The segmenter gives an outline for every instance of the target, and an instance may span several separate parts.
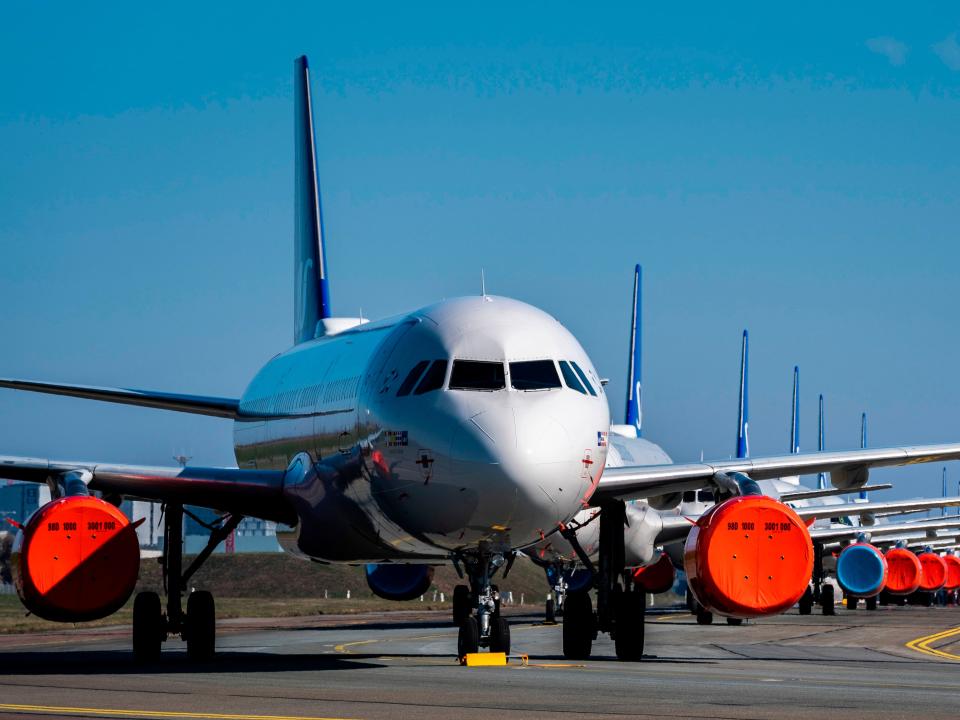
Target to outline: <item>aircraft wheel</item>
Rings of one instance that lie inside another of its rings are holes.
[[[452,606],[452,614],[453,624],[458,627],[462,625],[463,621],[471,614],[470,599],[470,591],[467,586],[461,584],[454,587]]]
[[[924,607],[931,607],[933,603],[933,593],[929,592],[922,592],[920,596],[920,604]]]
[[[164,623],[160,599],[158,593],[146,591],[138,593],[135,599],[133,611],[133,647],[134,657],[137,662],[154,662],[160,658],[162,642],[165,634]]]
[[[615,647],[617,658],[622,661],[635,662],[642,661],[644,644],[646,594],[642,590],[629,592],[624,591],[616,595],[616,604]]]
[[[739,626],[743,625],[743,619],[739,618],[727,617],[726,619],[726,623],[731,626]]]
[[[510,638],[510,629],[509,622],[501,616],[495,616],[492,620],[489,652],[502,652],[509,655],[511,643]]]
[[[847,596],[847,610],[855,610],[858,608],[859,600],[857,597]]]
[[[215,604],[212,594],[207,591],[195,591],[188,596],[185,631],[187,645],[188,657],[195,661],[207,661],[212,660],[215,654],[216,623]]]
[[[479,627],[476,617],[468,616],[461,623],[459,627],[458,640],[458,657],[461,662],[465,662],[465,655],[479,652]]]
[[[823,615],[828,616],[835,615],[835,590],[833,585],[829,584],[825,584],[822,589],[820,601]]]
[[[709,625],[713,623],[713,613],[707,610],[698,604],[696,610],[696,620],[698,625]]]
[[[798,604],[799,614],[802,615],[810,615],[812,611],[813,603],[814,605],[812,589],[808,586],[802,597],[800,599]]]
[[[865,599],[865,609],[868,611],[876,611],[878,604],[878,598],[875,596],[870,598]]]
[[[592,602],[588,592],[569,592],[564,602],[563,625],[563,655],[569,659],[584,659],[589,658],[592,649],[593,633],[593,615]]]
[[[545,622],[548,624],[555,624],[556,622],[555,604],[553,598],[549,598],[546,602],[545,611]]]

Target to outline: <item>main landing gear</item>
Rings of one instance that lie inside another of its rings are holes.
[[[594,613],[590,596],[587,590],[566,593],[563,619],[563,649],[565,657],[572,659],[584,659],[590,657],[593,641],[599,632],[607,632],[613,637],[617,658],[624,661],[641,661],[643,654],[646,593],[635,586],[625,567],[624,547],[625,503],[616,499],[601,505],[599,558],[598,567],[594,567],[578,543],[574,531],[564,531],[564,537],[570,541],[584,565],[593,571],[595,587],[597,591],[597,607]]]
[[[215,655],[215,604],[212,594],[206,591],[196,591],[188,594],[186,612],[183,611],[182,598],[187,582],[202,565],[220,542],[227,538],[242,520],[242,516],[228,516],[222,524],[210,527],[210,536],[207,544],[187,569],[183,571],[183,506],[169,504],[165,507],[164,548],[161,561],[166,598],[166,613],[163,612],[160,596],[152,591],[139,592],[135,599],[133,613],[133,652],[137,662],[151,662],[159,659],[163,642],[171,635],[180,635],[187,643],[188,658],[195,661],[210,661]]]
[[[455,565],[462,578],[461,562],[470,585],[458,585],[454,588],[453,603],[453,621],[459,627],[458,640],[458,658],[462,660],[466,655],[479,652],[481,647],[486,647],[491,652],[510,653],[510,624],[501,614],[500,590],[491,581],[498,569],[505,564],[503,576],[507,576],[512,565],[514,556],[507,558],[501,553],[482,552],[466,554],[457,559]]]

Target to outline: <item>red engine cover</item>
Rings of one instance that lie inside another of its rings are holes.
[[[891,548],[886,554],[888,569],[885,591],[895,595],[907,595],[916,591],[919,587],[922,574],[922,569],[920,561],[914,553],[904,548]]]
[[[960,559],[955,555],[947,555],[943,557],[947,567],[947,578],[944,587],[948,590],[954,590],[960,587]]]
[[[633,575],[635,585],[646,592],[655,594],[669,591],[673,586],[675,579],[675,569],[668,555],[662,554],[657,561],[649,565],[635,569]]]
[[[700,604],[709,610],[733,617],[748,618],[782,613],[798,601],[808,587],[813,567],[813,545],[805,524],[793,510],[776,500],[766,496],[744,496],[730,499],[712,508],[699,518],[687,538],[684,553],[684,566],[690,586]]]
[[[13,549],[12,562],[17,590],[24,605],[37,616],[49,620],[71,622],[99,619],[119,609],[131,595],[138,578],[140,555],[135,529],[119,509],[95,497],[71,496],[52,501],[36,511],[18,534]]]
[[[933,592],[943,588],[947,580],[947,565],[943,558],[932,552],[923,552],[918,557],[922,570],[919,587],[920,591]]]

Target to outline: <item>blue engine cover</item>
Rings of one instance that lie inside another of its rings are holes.
[[[399,601],[412,600],[424,594],[431,586],[435,567],[426,565],[384,564],[366,564],[365,569],[368,586],[378,596],[385,599]]]
[[[859,543],[846,547],[838,557],[836,565],[837,580],[845,592],[861,597],[871,597],[879,593],[884,586],[886,575],[886,563],[879,551],[871,545]]]

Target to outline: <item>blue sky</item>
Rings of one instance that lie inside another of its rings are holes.
[[[262,363],[290,343],[292,323],[292,60],[301,52],[310,56],[334,312],[380,317],[446,297],[477,292],[483,267],[489,291],[522,299],[551,311],[579,337],[609,384],[613,414],[622,415],[632,265],[645,265],[645,433],[679,460],[727,456],[734,450],[740,331],[751,330],[751,451],[763,455],[787,450],[791,371],[801,365],[803,448],[813,447],[817,392],[826,394],[828,448],[856,446],[860,411],[869,412],[871,445],[938,442],[960,438],[960,344],[956,332],[960,166],[960,9],[954,4],[769,6],[642,8],[629,4],[588,9],[581,4],[490,4],[471,10],[442,4],[392,5],[250,4],[81,7],[40,2],[6,6],[0,26],[0,375],[235,396]],[[176,450],[202,463],[231,462],[231,427],[226,421],[0,391],[0,453],[164,464]],[[940,492],[940,468],[920,467],[876,476],[901,481],[897,496]]]

